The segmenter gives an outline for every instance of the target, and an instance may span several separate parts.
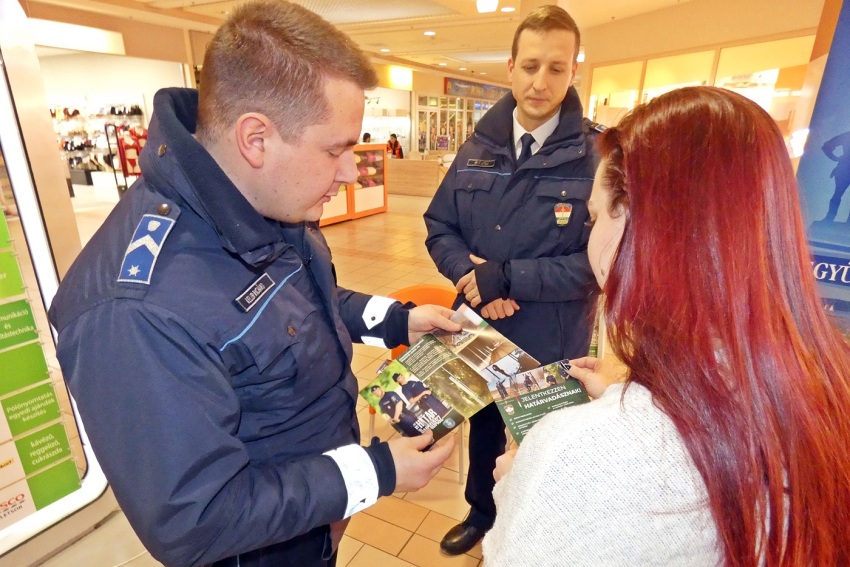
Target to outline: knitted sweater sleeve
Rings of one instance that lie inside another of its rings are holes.
[[[623,396],[623,385],[610,386],[603,396],[591,403],[554,412],[535,426],[525,440],[508,475],[493,490],[497,506],[497,521],[484,540],[483,548],[486,567],[514,566],[596,565],[692,565],[707,566],[720,564],[716,530],[707,505],[705,486],[671,420],[653,404],[650,392],[633,383]]]

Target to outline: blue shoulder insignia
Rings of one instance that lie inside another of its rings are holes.
[[[166,239],[176,221],[168,217],[145,213],[136,229],[124,257],[117,282],[135,283],[149,285],[154,267]]]
[[[607,127],[596,122],[589,122],[588,127],[591,129],[601,133],[607,130],[608,129]]]

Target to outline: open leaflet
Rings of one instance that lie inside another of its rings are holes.
[[[539,362],[499,333],[471,309],[463,304],[451,319],[461,324],[463,330],[453,333],[439,330],[426,334],[395,360],[388,364],[359,394],[404,436],[417,436],[431,429],[436,440],[444,436],[489,403],[495,401],[513,436],[519,442],[531,426],[549,411],[589,400],[578,382],[566,375],[564,362],[541,367]]]

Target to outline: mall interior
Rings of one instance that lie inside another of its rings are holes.
[[[36,399],[51,401],[56,411],[38,419],[38,435],[50,428],[59,448],[40,464],[28,462],[13,475],[0,463],[0,500],[5,508],[23,482],[35,502],[12,517],[0,512],[0,566],[138,567],[159,565],[132,532],[85,440],[55,356],[55,341],[45,314],[59,282],[81,250],[140,174],[138,158],[145,145],[155,92],[166,87],[198,87],[204,53],[216,29],[239,0],[0,0],[0,51],[2,55],[0,196],[9,238],[6,244],[0,229],[0,264],[17,261],[18,294],[0,295],[0,312],[13,301],[30,306],[34,323],[25,345],[0,340],[0,356],[29,347],[26,362],[0,363],[0,401],[9,420],[0,449],[0,462],[17,457],[16,448],[36,427],[13,423],[8,407]],[[457,151],[493,104],[511,91],[507,67],[514,30],[528,12],[552,0],[296,0],[345,32],[372,58],[380,84],[367,92],[361,135],[370,132],[372,142],[355,147],[360,177],[325,205],[320,225],[333,253],[340,286],[384,297],[404,288],[424,284],[453,287],[437,270],[425,247],[426,229],[422,217]],[[588,119],[612,127],[632,108],[676,88],[708,84],[738,92],[766,109],[784,136],[793,164],[800,160],[842,2],[836,0],[620,0],[609,2],[557,1],[572,14],[582,32],[575,85]],[[466,442],[462,442],[431,483],[417,492],[393,494],[354,516],[340,544],[338,567],[483,566],[480,544],[467,553],[453,557],[440,553],[439,542],[448,529],[465,517]],[[391,352],[384,348],[357,344],[351,366],[361,388],[374,379]],[[400,435],[360,398],[357,409],[364,444],[372,432],[383,440]],[[43,369],[35,382],[11,375],[27,363]],[[388,156],[386,143],[395,133],[404,153],[403,160]],[[600,356],[606,356],[604,328],[599,339]],[[837,213],[846,219],[849,202]]]

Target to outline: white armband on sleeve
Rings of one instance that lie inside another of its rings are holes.
[[[383,322],[389,309],[392,304],[398,301],[391,298],[379,296],[372,296],[366,305],[362,317],[367,329],[371,330],[374,327]]]
[[[366,336],[365,335],[360,337],[364,345],[371,346],[386,349],[388,348],[384,340],[381,338]]]
[[[379,492],[379,486],[376,472],[373,463],[363,447],[356,444],[351,444],[323,453],[335,461],[340,470],[343,477],[348,495],[348,499],[344,519],[373,505],[377,500]]]

